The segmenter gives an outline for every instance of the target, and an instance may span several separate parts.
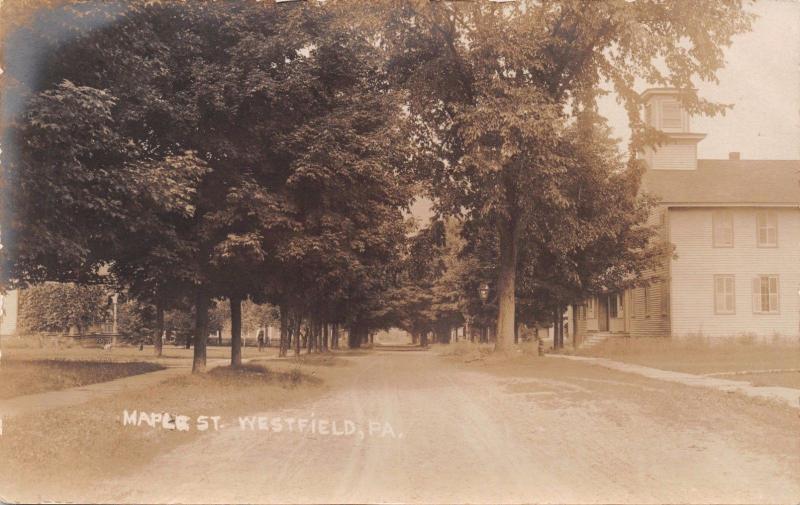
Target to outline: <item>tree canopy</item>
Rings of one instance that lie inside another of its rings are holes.
[[[694,90],[697,80],[713,81],[732,37],[750,27],[744,1],[698,0],[688,10],[681,2],[607,1],[430,2],[426,0],[388,0],[369,5],[349,2],[63,2],[52,0],[32,14],[3,5],[7,53],[32,56],[8,60],[3,78],[2,231],[0,286],[10,287],[55,280],[84,284],[101,282],[107,265],[114,280],[156,309],[160,335],[165,311],[191,300],[195,317],[195,370],[204,370],[209,307],[214,299],[228,299],[233,322],[232,364],[238,365],[243,303],[248,300],[280,307],[284,330],[303,321],[318,334],[332,324],[348,327],[354,346],[371,330],[398,323],[413,332],[439,332],[470,319],[496,322],[499,348],[510,345],[517,319],[534,320],[590,293],[629,285],[663,253],[644,225],[650,202],[638,195],[641,167],[635,154],[643,145],[663,141],[663,135],[640,121],[640,84],[676,87],[690,113],[724,113],[725,105],[706,102]],[[634,135],[627,160],[621,156],[595,104],[606,86],[626,105]],[[404,214],[420,186],[433,200],[440,220],[416,235],[409,234]],[[491,301],[476,303],[477,283],[491,284]]]

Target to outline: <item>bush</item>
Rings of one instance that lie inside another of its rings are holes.
[[[91,325],[100,323],[109,319],[110,315],[106,288],[102,286],[80,286],[69,283],[56,283],[52,282],[33,286],[20,292],[20,300],[18,320],[19,330],[24,333],[41,332],[68,332],[73,326],[82,331]]]

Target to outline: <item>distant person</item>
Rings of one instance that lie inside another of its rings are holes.
[[[258,351],[261,352],[263,351],[265,335],[264,334],[263,328],[259,328],[257,335]]]

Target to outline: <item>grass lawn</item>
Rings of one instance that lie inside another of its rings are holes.
[[[107,350],[99,347],[83,347],[78,345],[57,347],[53,346],[41,347],[37,345],[15,345],[15,340],[4,340],[2,348],[3,360],[8,359],[39,360],[43,359],[82,360],[113,362],[148,361],[170,366],[175,365],[191,365],[193,354],[193,349],[186,349],[182,346],[164,345],[162,352],[162,356],[157,358],[154,354],[154,349],[153,345],[146,345],[141,352],[137,346],[123,345]],[[277,348],[270,347],[259,353],[256,347],[248,346],[242,349],[243,358],[261,357],[265,356],[269,357],[277,355]],[[230,346],[208,346],[207,351],[207,359],[230,359]]]
[[[329,362],[317,364],[290,359],[283,361],[269,361],[269,369],[261,365],[247,365],[239,369],[219,367],[200,375],[187,374],[161,382],[156,389],[132,390],[110,397],[98,399],[77,406],[6,418],[0,438],[0,489],[5,489],[8,496],[34,501],[42,499],[80,499],[80,490],[145,464],[158,455],[200,436],[214,436],[213,431],[201,432],[196,429],[197,416],[222,416],[221,424],[230,426],[237,422],[235,416],[271,410],[298,399],[305,401],[316,397],[326,391],[317,373],[330,366]],[[191,429],[187,431],[165,430],[161,425],[123,426],[123,412],[131,410],[189,416]]]
[[[722,378],[745,381],[761,386],[779,386],[800,388],[800,342],[781,339],[763,341],[747,338],[715,339],[692,338],[680,339],[658,338],[611,338],[594,347],[577,352],[581,355],[600,357],[662,369],[703,375],[710,374]]]
[[[156,363],[138,362],[129,362],[121,363],[55,359],[35,360],[3,359],[0,369],[0,400],[18,396],[57,390],[109,381],[123,377],[141,374],[163,369],[164,367]]]
[[[153,346],[146,346],[140,351],[138,346],[122,345],[107,350],[99,347],[84,347],[77,345],[56,347],[50,346],[40,347],[22,339],[4,339],[0,364],[0,399],[104,382],[128,376],[151,372],[173,366],[192,366],[193,349],[186,349],[182,346],[165,345],[161,357],[155,357]],[[244,347],[243,358],[272,358],[277,356],[277,348],[271,347],[259,353],[256,347]],[[230,347],[208,346],[206,357],[210,360],[230,360]]]

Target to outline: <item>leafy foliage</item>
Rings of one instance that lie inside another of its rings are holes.
[[[22,332],[69,332],[72,327],[76,327],[81,331],[85,330],[91,325],[104,322],[110,318],[107,289],[100,286],[81,286],[64,283],[48,283],[30,287],[22,291],[20,295],[19,316],[18,326]]]
[[[622,220],[625,230],[606,220],[614,211],[576,214],[576,210],[586,206],[575,191],[575,181],[600,180],[607,189],[618,185],[607,162],[598,177],[590,173],[594,146],[586,147],[583,142],[606,144],[607,133],[576,136],[573,124],[595,114],[595,102],[602,84],[609,82],[627,107],[634,132],[627,182],[624,201],[612,200],[626,210],[646,207],[636,198],[637,170],[633,159],[639,146],[664,139],[644,126],[639,116],[640,99],[635,87],[638,80],[683,90],[682,99],[690,111],[711,114],[722,112],[726,107],[701,100],[694,92],[693,79],[711,80],[723,63],[722,48],[730,43],[732,36],[749,28],[750,16],[744,13],[742,2],[707,0],[682,9],[680,2],[666,4],[646,1],[550,2],[431,2],[408,0],[390,2],[387,16],[373,16],[383,33],[391,74],[397,84],[411,91],[409,108],[414,120],[417,145],[429,161],[419,166],[441,213],[465,217],[497,235],[496,277],[498,344],[506,347],[513,337],[518,271],[523,243],[533,247],[525,261],[530,275],[539,276],[533,265],[555,267],[561,288],[550,281],[549,295],[565,299],[564,287],[582,285],[576,277],[616,276],[618,281],[639,267],[607,265],[605,273],[585,254],[583,264],[574,264],[576,251],[592,249],[586,240],[599,240],[593,249],[601,249],[613,236],[616,248],[627,252],[613,258],[646,262],[635,221]],[[586,266],[598,267],[591,273],[580,269]],[[551,257],[541,265],[535,259]],[[644,212],[633,213],[641,221]]]

